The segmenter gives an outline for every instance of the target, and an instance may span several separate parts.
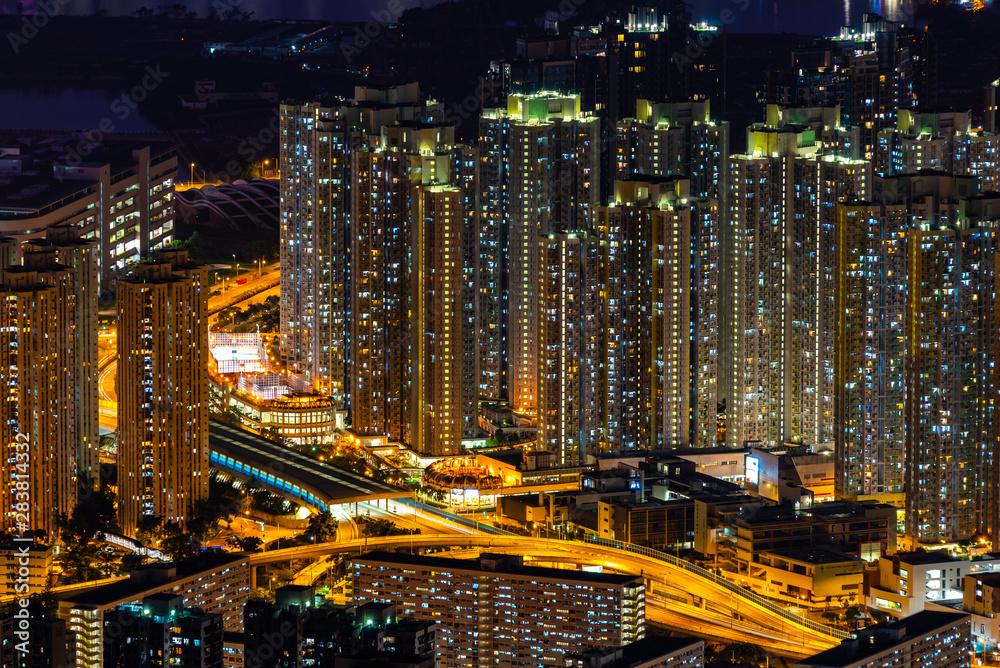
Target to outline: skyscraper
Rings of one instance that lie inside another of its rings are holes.
[[[77,499],[78,448],[91,443],[94,436],[83,432],[94,426],[89,415],[80,415],[90,404],[78,393],[94,385],[80,376],[94,351],[79,346],[96,343],[96,302],[86,288],[88,279],[95,279],[94,245],[81,241],[77,256],[62,258],[78,265],[58,263],[56,249],[27,245],[21,254],[22,264],[7,265],[0,270],[2,308],[0,312],[0,374],[9,398],[1,404],[4,453],[2,469],[9,483],[0,487],[0,502],[3,508],[2,528],[13,531],[43,531],[54,537],[56,514],[72,512]],[[8,262],[16,256],[16,241],[4,239],[0,253]]]
[[[32,240],[23,246],[24,254],[55,252],[55,262],[72,270],[76,321],[73,326],[72,354],[75,361],[76,429],[77,444],[76,451],[77,471],[96,483],[99,471],[98,364],[98,327],[97,318],[99,274],[95,242],[81,238],[77,230],[68,226],[47,227],[45,239]]]
[[[414,408],[413,415],[413,442],[422,451],[438,455],[457,454],[461,451],[461,439],[476,434],[479,383],[476,318],[477,250],[476,152],[472,149],[455,153],[416,158],[422,162],[412,202],[413,260],[412,340]],[[462,174],[462,169],[451,169],[452,161],[464,166],[471,178],[452,183],[452,174]]]
[[[1000,218],[1000,194],[978,194],[978,179],[928,171],[874,179],[875,202],[853,201],[841,206],[838,238],[836,484],[839,495],[905,503],[905,533],[915,543],[939,544],[967,538],[980,531],[995,539],[998,531],[996,488],[997,440],[995,358],[999,334],[996,311],[997,250],[1000,245],[995,222]]]
[[[537,448],[553,453],[556,466],[572,466],[586,464],[586,455],[598,449],[602,439],[601,420],[601,360],[603,332],[600,273],[601,269],[600,245],[596,237],[586,232],[550,233],[540,240],[538,290],[538,427]]]
[[[727,398],[727,442],[734,447],[751,441],[775,446],[785,442],[816,444],[833,441],[833,374],[836,204],[847,197],[865,197],[869,189],[870,169],[868,162],[826,154],[813,129],[802,126],[762,124],[747,129],[748,154],[731,156],[727,209],[731,236],[725,240],[723,271],[732,287],[732,298],[725,308],[726,346],[723,395]]]
[[[209,468],[207,374],[208,344],[206,268],[188,262],[187,251],[159,250],[153,263],[138,265],[132,275],[118,283],[118,328],[119,520],[125,534],[132,536],[141,518],[156,516],[164,522],[176,522],[185,528],[192,504],[207,497]]]
[[[349,353],[346,329],[348,320],[349,255],[346,251],[349,189],[347,155],[356,133],[349,132],[352,126],[344,109],[306,105],[281,105],[280,171],[281,175],[280,227],[281,292],[280,321],[281,351],[290,370],[301,374],[313,385],[329,393],[339,401],[346,401],[346,366]]]
[[[635,103],[635,116],[621,120],[617,125],[616,160],[616,179],[625,179],[635,176],[683,176],[690,181],[691,196],[717,198],[726,190],[727,163],[729,154],[729,122],[713,122],[710,116],[710,105],[708,101],[662,102],[640,99]]]
[[[605,439],[609,447],[628,449],[699,445],[714,446],[718,391],[719,331],[719,212],[716,200],[690,197],[688,180],[680,177],[637,176],[617,182],[615,205],[598,209],[597,230],[602,242],[604,310]]]
[[[434,454],[458,453],[462,439],[476,435],[478,398],[477,310],[478,302],[478,153],[455,142],[455,125],[442,121],[442,106],[432,100],[422,101],[416,84],[378,89],[357,88],[353,99],[328,108],[311,105],[282,107],[288,134],[283,146],[282,227],[282,346],[289,366],[331,393],[349,409],[352,430],[362,436],[384,436]]]
[[[904,379],[906,360],[905,329],[907,302],[907,238],[909,219],[905,206],[853,201],[838,206],[836,314],[835,393],[835,485],[838,496],[856,500],[874,498],[887,502],[901,503],[903,488],[906,385]]]
[[[998,262],[1000,258],[1000,195],[959,202],[963,194],[974,197],[974,181],[940,175],[912,177],[910,187],[923,189],[924,202],[942,201],[939,218],[932,209],[916,216],[908,240],[908,310],[905,330],[907,346],[905,460],[906,536],[921,543],[945,543],[970,537],[977,531],[987,533],[995,542],[1000,535],[997,519],[997,382],[995,365],[1000,329],[997,313]],[[947,211],[952,206],[957,219],[948,220]]]
[[[970,112],[921,112],[900,110],[896,127],[883,130],[879,133],[875,167],[877,173],[887,176],[916,173],[921,170],[935,170],[955,175],[973,175],[979,177],[981,190],[992,191],[1000,187],[1000,167],[996,158],[1000,153],[1000,137],[993,133],[972,128]]]
[[[487,341],[479,347],[485,352],[483,390],[487,399],[500,390],[506,377],[508,399],[514,411],[535,414],[538,402],[538,330],[539,235],[587,230],[599,199],[601,143],[599,119],[581,114],[579,96],[543,93],[509,96],[506,109],[485,109],[480,120],[483,208],[483,245],[480,281],[484,287],[481,330]],[[505,339],[506,349],[496,347]],[[498,351],[500,360],[490,356]]]

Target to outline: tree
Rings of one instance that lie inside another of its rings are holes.
[[[323,542],[329,540],[335,540],[338,527],[338,522],[327,509],[323,511],[315,513],[310,516],[307,527],[304,534],[311,537],[317,542]]]
[[[148,558],[140,554],[130,553],[125,555],[121,558],[120,565],[121,574],[126,575],[131,571],[141,566],[146,562]]]
[[[160,549],[170,554],[174,560],[192,556],[198,552],[201,546],[201,541],[195,536],[189,533],[185,533],[177,522],[168,522],[163,525],[163,533],[167,536],[160,541]]]
[[[759,668],[765,665],[767,656],[763,646],[742,642],[706,646],[705,660],[721,665],[726,665],[738,668]]]
[[[253,536],[245,537],[231,536],[226,539],[226,545],[231,548],[237,551],[248,552],[262,552],[263,542],[261,538]]]
[[[287,446],[292,444],[291,440],[284,437],[278,428],[272,425],[268,427],[263,428],[260,433],[261,436],[276,443]]]
[[[865,616],[864,612],[856,605],[846,608],[844,615],[845,619],[851,627],[857,627],[857,620],[864,618]]]
[[[103,485],[95,490],[90,481],[81,477],[78,481],[80,488],[79,501],[68,516],[64,513],[57,515],[55,523],[59,529],[62,541],[71,549],[75,546],[88,544],[98,533],[116,533],[120,531],[117,520],[116,497],[109,486]]]
[[[157,545],[162,535],[162,518],[156,515],[142,515],[137,523],[137,531],[136,536],[138,540],[144,544]]]

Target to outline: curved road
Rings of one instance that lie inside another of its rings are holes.
[[[696,635],[755,643],[764,641],[779,654],[798,657],[811,655],[839,644],[837,638],[777,616],[770,610],[750,600],[738,596],[718,583],[650,557],[583,542],[500,536],[417,535],[326,543],[296,547],[249,555],[250,564],[255,565],[298,558],[322,558],[332,554],[361,553],[374,549],[394,547],[452,547],[483,548],[493,551],[517,553],[544,561],[588,561],[613,570],[645,576],[649,580],[647,617]]]

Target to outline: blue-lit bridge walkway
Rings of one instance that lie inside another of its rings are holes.
[[[371,479],[325,462],[318,461],[302,453],[227,423],[212,419],[209,428],[210,463],[213,467],[242,478],[255,480],[264,488],[319,511],[329,510],[330,506],[386,499],[405,500],[413,496],[410,491]]]

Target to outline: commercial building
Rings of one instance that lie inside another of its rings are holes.
[[[807,510],[795,510],[786,506],[750,507],[744,512],[727,516],[728,523],[727,539],[719,545],[720,557],[729,560],[742,578],[747,573],[752,576],[764,553],[780,553],[786,550],[824,546],[835,548],[846,554],[869,562],[896,552],[896,507],[872,502],[858,503],[836,501],[827,503],[815,504]],[[757,582],[754,586],[763,586],[763,582]]]
[[[519,557],[484,554],[477,560],[457,559],[374,552],[353,559],[353,589],[356,602],[382,602],[395,604],[398,613],[437,623],[437,661],[443,665],[470,662],[506,662],[548,666],[563,666],[567,656],[582,649],[618,647],[645,637],[645,591],[642,579],[637,577],[524,566]]]
[[[153,263],[138,265],[131,276],[118,282],[118,458],[119,522],[125,534],[133,537],[140,519],[153,516],[185,526],[193,503],[208,496],[208,413],[207,276],[205,267],[188,262],[187,251],[159,250]]]
[[[140,605],[145,597],[166,593],[181,596],[183,608],[198,608],[203,614],[221,616],[223,631],[232,633],[243,632],[243,608],[249,595],[251,569],[245,555],[210,550],[192,558],[171,563],[147,565],[131,572],[127,579],[68,595],[59,601],[58,617],[67,623],[67,666],[86,668],[104,665],[105,615],[122,605]]]
[[[963,668],[969,666],[972,653],[972,638],[969,614],[940,611],[924,611],[897,621],[883,623],[859,632],[858,637],[843,641],[839,646],[795,663],[795,668],[927,668]]]
[[[2,440],[10,449],[0,468],[8,483],[0,487],[0,503],[4,509],[0,527],[9,531],[42,531],[52,539],[59,533],[54,522],[58,513],[70,514],[77,501],[77,471],[96,478],[96,395],[82,396],[87,389],[96,393],[96,365],[89,366],[96,356],[96,296],[92,282],[94,265],[93,244],[78,241],[72,230],[64,231],[73,238],[67,242],[73,249],[59,254],[55,247],[26,245],[20,251],[16,240],[6,237],[0,240],[0,298],[0,379],[8,396],[2,407]]]
[[[182,595],[166,592],[144,597],[140,603],[123,604],[104,615],[104,666],[108,668],[131,668],[135,666],[148,666],[152,668],[166,668],[177,665],[194,668],[223,668],[223,630],[222,617],[218,614],[204,613],[197,609],[184,607]]]
[[[753,583],[752,588],[762,594],[795,605],[821,607],[847,606],[861,603],[864,596],[865,561],[830,547],[816,546],[774,550],[761,552],[754,563],[749,564],[747,579]]]
[[[127,267],[174,240],[174,186],[177,174],[177,156],[174,147],[166,141],[140,141],[109,136],[96,143],[81,134],[36,134],[19,132],[0,139],[0,233],[24,240],[44,238],[46,228],[63,225],[76,228],[82,237],[97,244],[97,263],[102,287],[108,288],[112,278]]]
[[[905,617],[935,606],[946,606],[953,607],[964,601],[963,594],[964,580],[968,577],[979,577],[1000,571],[1000,559],[995,555],[973,560],[957,559],[942,551],[926,551],[922,552],[902,552],[881,557],[878,564],[878,583],[871,586],[868,593],[868,606],[888,613],[896,618]]]

